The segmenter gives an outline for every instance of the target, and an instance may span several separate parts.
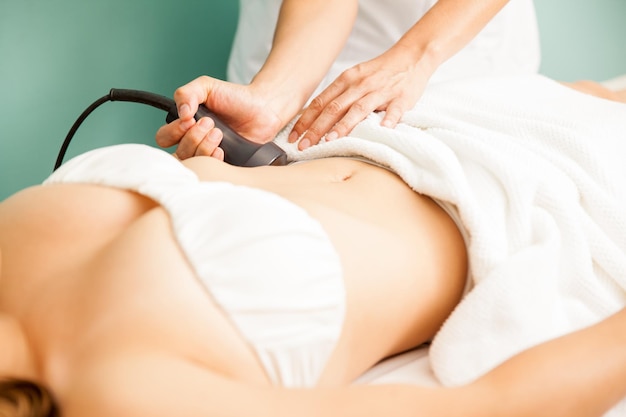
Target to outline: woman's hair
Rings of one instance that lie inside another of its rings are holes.
[[[18,379],[0,379],[0,416],[5,417],[60,417],[58,409],[50,392],[44,387],[32,382]]]

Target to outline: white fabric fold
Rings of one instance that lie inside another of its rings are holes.
[[[408,111],[395,129],[380,127],[381,115],[373,114],[354,129],[348,137],[318,145],[301,152],[285,140],[289,127],[275,139],[294,160],[343,155],[359,155],[391,168],[415,190],[456,207],[469,237],[468,250],[474,288],[462,301],[435,337],[430,350],[432,366],[437,378],[445,385],[462,384],[473,380],[524,349],[599,321],[626,305],[626,105],[582,94],[541,76],[534,75],[464,80],[431,85],[414,109]]]

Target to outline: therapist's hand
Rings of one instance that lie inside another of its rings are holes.
[[[174,94],[174,99],[177,104],[179,119],[161,127],[156,134],[156,143],[162,147],[169,147],[177,145],[175,156],[182,160],[195,156],[210,156],[223,160],[224,156],[223,150],[218,147],[222,139],[222,133],[210,118],[203,118],[196,122],[194,116],[201,102],[238,133],[250,140],[260,143],[264,143],[272,140],[283,125],[263,95],[252,87],[227,82],[206,76],[202,76],[177,89]]]
[[[325,134],[327,140],[332,140],[346,135],[373,111],[386,111],[381,125],[394,128],[406,110],[411,109],[421,96],[432,72],[427,66],[415,61],[414,55],[397,46],[374,59],[357,65],[345,71],[317,97],[313,99],[309,106],[303,112],[289,136],[289,141],[294,142],[302,136],[298,146],[301,150],[318,143]]]

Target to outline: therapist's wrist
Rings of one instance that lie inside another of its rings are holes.
[[[431,42],[423,44],[410,44],[400,41],[389,50],[390,53],[396,54],[411,62],[413,67],[418,69],[420,73],[427,77],[431,76],[446,59],[446,55],[444,49],[436,42]]]

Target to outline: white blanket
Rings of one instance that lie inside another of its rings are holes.
[[[296,160],[342,155],[360,155],[389,167],[396,172],[415,190],[456,206],[467,232],[473,290],[465,297],[434,339],[430,352],[433,371],[442,384],[455,385],[471,381],[518,352],[538,343],[594,323],[626,305],[626,105],[592,97],[572,90],[541,76],[525,76],[491,79],[474,79],[438,84],[430,87],[416,107],[407,113],[395,130],[380,127],[381,115],[374,114],[355,128],[349,137],[318,145],[301,152],[284,140],[288,129],[275,139]]]

